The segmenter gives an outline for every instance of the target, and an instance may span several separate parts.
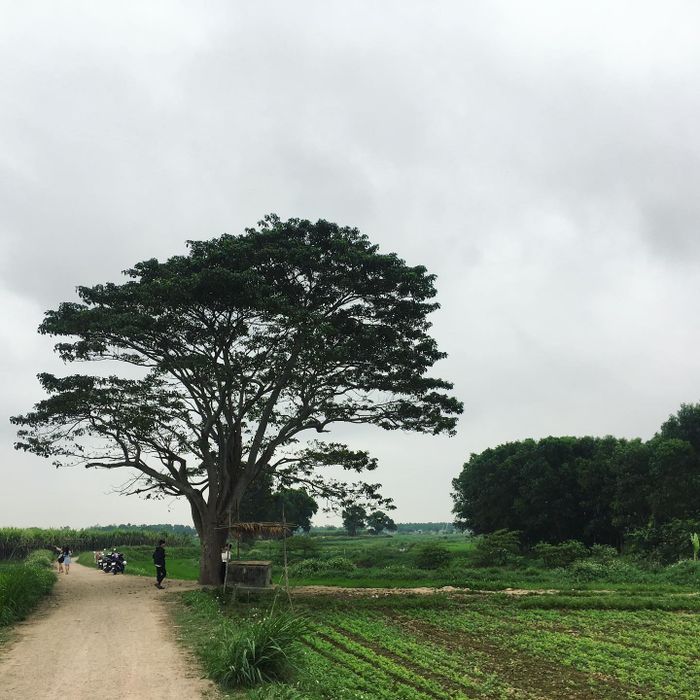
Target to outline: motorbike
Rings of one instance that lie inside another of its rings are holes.
[[[119,573],[125,573],[125,569],[127,562],[122,553],[120,553],[115,551],[102,557],[98,562],[98,567],[105,573],[111,573],[115,575]]]

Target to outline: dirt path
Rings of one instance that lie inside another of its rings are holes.
[[[36,614],[17,628],[17,640],[6,650],[0,651],[0,698],[17,700],[44,699],[62,697],[77,700],[112,697],[146,700],[194,700],[213,696],[212,684],[201,679],[191,660],[187,659],[175,641],[175,631],[167,621],[164,603],[169,592],[195,587],[191,582],[171,582],[166,591],[156,590],[151,579],[135,576],[107,575],[97,570],[73,564],[69,575],[61,575],[53,593]]]

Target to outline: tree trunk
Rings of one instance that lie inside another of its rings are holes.
[[[201,529],[197,527],[200,540],[201,551],[200,558],[200,568],[199,583],[205,585],[211,585],[218,586],[222,584],[220,573],[221,569],[221,552],[226,543],[228,532],[226,528],[218,526],[216,521],[207,520],[202,522]]]

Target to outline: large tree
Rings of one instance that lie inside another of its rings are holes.
[[[47,313],[39,332],[67,338],[55,346],[63,361],[123,368],[113,374],[38,375],[48,396],[25,415],[12,418],[19,427],[17,447],[53,459],[56,465],[81,464],[87,467],[130,469],[133,478],[127,492],[186,497],[202,544],[200,582],[217,582],[220,548],[225,540],[228,517],[236,515],[245,492],[261,475],[274,474],[280,488],[302,485],[311,494],[381,502],[377,485],[328,479],[319,468],[338,466],[355,473],[376,468],[376,461],[367,454],[338,443],[308,440],[308,435],[322,435],[337,423],[372,424],[388,430],[404,429],[432,434],[453,433],[462,404],[446,393],[453,385],[430,374],[433,364],[444,356],[429,333],[429,313],[436,309],[434,279],[422,266],[410,266],[394,254],[382,254],[360,231],[324,221],[288,220],[269,215],[254,229],[205,241],[189,241],[189,253],[165,261],[147,260],[126,271],[129,281],[78,288],[79,302],[67,302]]]

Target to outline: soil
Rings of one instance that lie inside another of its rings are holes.
[[[112,575],[74,563],[69,574],[60,576],[52,594],[29,620],[17,626],[12,642],[0,652],[0,698],[22,700],[64,697],[74,700],[93,700],[97,697],[114,697],[143,700],[151,698],[180,700],[217,697],[213,685],[202,678],[197,666],[176,643],[176,632],[168,618],[167,605],[171,593],[196,588],[195,582],[165,581],[166,590],[156,590],[153,579],[136,576]]]
[[[445,586],[436,588],[432,587],[397,588],[357,588],[315,585],[297,586],[290,589],[293,595],[307,595],[311,596],[324,595],[346,598],[353,597],[383,597],[412,595],[423,596],[442,594],[492,595],[497,593],[514,596],[537,595],[551,595],[561,592],[554,589],[517,589],[509,588],[495,591]]]

